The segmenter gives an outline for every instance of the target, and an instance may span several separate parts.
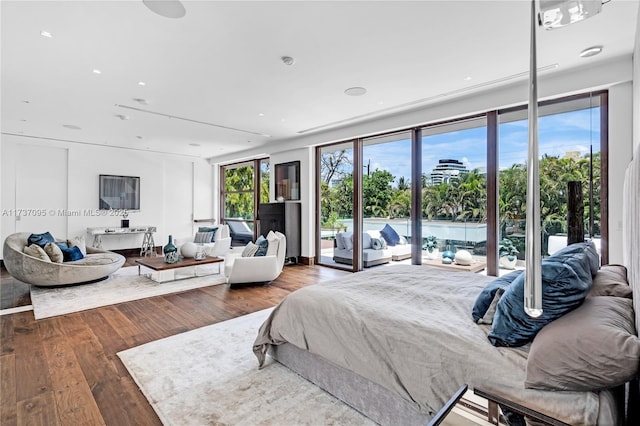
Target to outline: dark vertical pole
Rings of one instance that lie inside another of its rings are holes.
[[[567,240],[567,245],[585,241],[584,240],[584,208],[582,190],[582,186],[580,181],[568,181],[567,206],[567,231],[568,235]]]
[[[498,266],[499,260],[498,251],[499,229],[499,198],[498,175],[498,120],[496,111],[490,111],[487,114],[487,182],[486,186],[487,188],[487,226],[486,245],[487,275],[494,276],[498,276]]]
[[[412,132],[411,175],[411,224],[412,264],[417,265],[422,264],[422,189],[422,132],[420,128],[415,128]]]
[[[594,235],[594,217],[593,213],[594,209],[593,201],[593,151],[592,146],[590,146],[589,169],[589,238],[593,239]]]

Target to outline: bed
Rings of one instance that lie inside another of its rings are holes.
[[[577,390],[564,390],[562,382],[554,390],[526,388],[524,382],[531,383],[532,359],[545,361],[545,350],[550,349],[549,357],[560,360],[565,352],[575,359],[581,357],[580,351],[568,346],[570,339],[541,350],[539,341],[561,325],[579,326],[585,319],[579,312],[597,302],[615,302],[628,323],[620,340],[605,348],[614,357],[622,357],[635,370],[625,376],[625,381],[636,378],[640,354],[640,343],[638,339],[640,279],[640,225],[637,219],[640,215],[640,148],[627,172],[625,184],[625,260],[627,267],[621,266],[628,281],[616,288],[629,291],[625,298],[607,294],[597,294],[580,300],[579,306],[543,327],[532,343],[514,347],[496,347],[488,340],[493,326],[473,323],[470,313],[479,296],[495,278],[470,273],[449,271],[417,265],[392,265],[354,274],[346,278],[301,289],[288,296],[277,306],[261,328],[254,344],[254,351],[261,365],[268,353],[280,362],[336,396],[380,424],[426,424],[463,383],[471,388],[480,387],[489,392],[568,424],[577,425],[619,425],[624,417],[623,382],[609,388],[599,382],[602,375],[596,371],[589,379],[598,382],[597,389],[585,389],[584,379]],[[619,337],[616,329],[612,336]]]

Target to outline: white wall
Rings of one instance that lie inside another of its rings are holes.
[[[634,152],[640,144],[640,9],[639,7],[637,20],[635,46],[633,56],[633,111],[634,115],[633,122],[633,130]]]
[[[610,263],[622,263],[621,223],[622,199],[621,191],[624,177],[624,169],[630,160],[633,143],[632,133],[640,120],[632,115],[633,101],[638,85],[632,90],[631,79],[639,73],[631,57],[620,57],[603,64],[589,68],[584,68],[580,71],[545,73],[539,76],[539,96],[541,100],[601,89],[610,89],[609,103],[610,111],[609,140],[610,167],[609,186],[609,227],[611,234],[609,243]],[[301,171],[312,183],[315,175],[312,146],[389,131],[511,106],[526,104],[528,99],[527,80],[510,85],[492,88],[485,91],[445,101],[412,111],[303,136],[299,138],[269,144],[272,164],[287,161],[301,160],[309,156],[308,167],[301,165]],[[303,227],[303,256],[315,256],[314,213],[314,198],[305,197],[302,201],[303,223],[310,228],[308,234]],[[251,150],[209,159],[212,164],[233,162],[238,159],[264,156],[265,145]],[[305,213],[310,220],[304,219]],[[308,191],[313,189],[309,184]],[[304,148],[310,148],[305,153]]]
[[[176,237],[193,235],[194,229],[193,218],[213,218],[212,179],[211,167],[207,161],[191,157],[170,155],[134,150],[74,143],[56,142],[3,135],[1,148],[1,189],[2,212],[20,208],[44,209],[48,213],[54,207],[58,216],[58,206],[51,206],[49,202],[36,206],[16,206],[16,170],[30,167],[29,158],[22,158],[18,155],[20,151],[36,152],[44,147],[64,149],[68,154],[67,165],[52,163],[50,167],[58,170],[62,167],[67,175],[66,208],[72,215],[65,216],[67,235],[53,235],[61,239],[85,234],[88,244],[92,241],[86,233],[86,227],[114,227],[120,225],[121,216],[112,215],[108,212],[94,213],[98,206],[98,174],[141,176],[141,211],[129,213],[130,226],[149,225],[158,227],[154,237],[156,245],[166,245],[169,233]],[[142,241],[142,234],[123,236],[109,236],[103,238],[103,246],[108,249],[138,248]],[[14,216],[2,215],[1,240],[17,230],[18,224]],[[27,188],[19,188],[36,194],[47,194],[47,188],[43,184]],[[42,232],[47,225],[47,219],[31,221]]]

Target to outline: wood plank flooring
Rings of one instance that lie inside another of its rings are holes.
[[[286,267],[280,277],[271,284],[231,288],[227,285],[220,285],[169,295],[154,297],[36,321],[31,311],[0,316],[0,425],[161,425],[160,421],[116,355],[119,351],[162,338],[250,313],[273,306],[295,289],[350,274],[344,271],[316,266],[295,265]],[[18,283],[3,270],[0,274],[0,298],[3,309],[30,304],[29,287]],[[128,259],[127,264],[133,264],[133,259]]]

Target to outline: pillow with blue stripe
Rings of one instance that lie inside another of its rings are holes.
[[[511,347],[520,346],[529,343],[544,326],[581,305],[591,288],[592,284],[592,270],[599,262],[593,243],[578,243],[567,247],[548,258],[542,261],[542,313],[538,318],[529,317],[524,310],[524,289],[525,277],[524,273],[515,278],[505,291],[498,303],[493,321],[492,329],[488,335],[489,339],[494,346],[507,346]]]

